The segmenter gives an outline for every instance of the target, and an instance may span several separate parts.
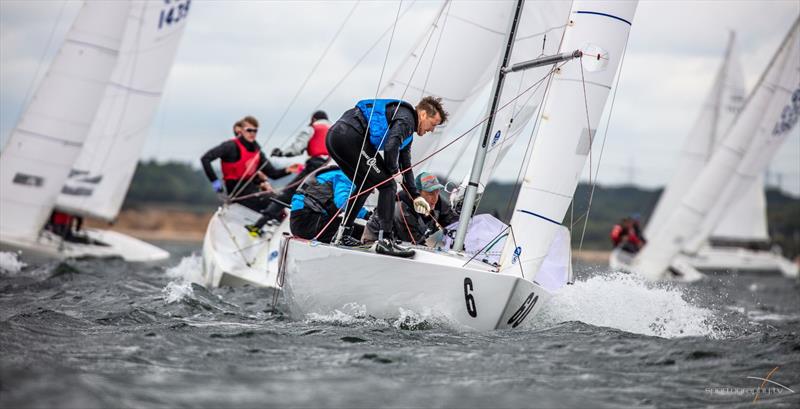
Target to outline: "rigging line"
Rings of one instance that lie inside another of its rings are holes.
[[[21,104],[17,116],[17,123],[21,122],[21,117],[26,110],[30,107],[33,90],[39,76],[46,56],[48,51],[52,45],[52,43],[56,29],[60,22],[66,5],[68,1],[64,0],[61,6],[57,17],[52,27],[45,47],[40,57],[35,74],[32,78]],[[7,145],[11,140],[10,136],[7,141]],[[67,36],[70,35],[68,31]]]
[[[338,89],[344,82],[361,64],[366,58],[381,42],[386,35],[392,30],[393,26],[387,28],[356,62],[338,81],[314,108],[314,111],[319,110],[325,103]],[[413,8],[417,0],[413,0],[406,9],[402,12],[401,19]],[[306,123],[304,120],[300,125],[299,124],[290,135],[296,134]]]
[[[427,216],[431,218],[440,230],[445,230],[445,229],[438,221],[433,215],[432,212],[436,210],[433,206]],[[410,198],[412,196],[411,195],[407,188],[404,184],[401,184],[401,186],[405,192]]]
[[[373,186],[373,188],[377,188],[397,176],[402,174],[424,162],[452,145],[462,138],[476,129],[489,119],[488,115],[479,121],[460,135],[440,148],[425,157],[421,160],[414,163],[410,166],[401,170],[396,174],[390,176],[379,183]],[[496,112],[500,112],[517,99],[532,89],[547,78],[557,69],[565,63],[562,64],[554,68],[539,80],[526,89],[523,93],[514,97],[508,102],[497,109]],[[332,221],[341,213],[342,209],[340,208],[329,221],[312,240],[317,240],[320,234],[327,229]],[[368,192],[361,192],[350,196],[346,201],[351,201],[360,196]]]
[[[617,83],[614,88],[611,105],[609,111],[609,116],[604,133],[603,141],[601,145],[601,149],[598,160],[597,169],[595,173],[595,182],[592,186],[589,198],[588,208],[585,214],[586,215],[579,245],[579,254],[582,250],[582,246],[588,221],[588,220],[596,185],[596,181],[598,176],[608,132],[610,126],[617,90],[620,82],[624,66],[624,61],[627,51],[628,39],[625,44],[621,58],[620,63],[619,73],[617,77]]]
[[[409,236],[413,245],[417,244],[412,233],[407,221],[403,208],[402,204],[401,202],[398,206],[399,209],[405,226]],[[400,199],[399,192],[397,192],[396,195],[397,200],[399,203]]]
[[[363,61],[371,52],[383,39],[389,32],[393,33],[398,19],[396,19],[394,24],[390,27],[386,29],[383,33],[369,48],[359,59],[353,67],[347,72],[314,109],[316,112],[325,102]],[[409,6],[402,13],[401,18],[412,9],[413,5],[417,2],[413,0]],[[306,123],[302,122],[291,135],[297,133],[302,126]],[[257,171],[261,171],[265,167],[268,162],[262,163]],[[232,194],[227,197],[235,197],[239,192],[235,189],[233,194]],[[246,182],[248,183],[252,180],[253,176]]]
[[[512,241],[515,249],[515,252],[518,247],[515,236],[514,232],[513,227],[510,223],[509,226],[511,234]],[[522,278],[525,278],[523,266],[522,265],[523,263],[521,257],[521,253],[519,257],[518,255],[518,263],[519,265]]]
[[[367,120],[367,124],[355,168],[353,184],[358,180],[358,173],[362,155],[366,141],[369,137],[369,125],[375,111],[375,102],[380,91],[381,84],[390,53],[397,24],[399,20],[403,0],[400,0],[389,40],[387,48],[373,100],[373,107],[370,112],[370,116]],[[344,225],[353,210],[348,200],[344,205],[344,216],[340,222],[339,229],[343,228]],[[362,177],[362,181],[358,191],[360,196],[368,176],[371,170],[371,166],[368,166]],[[379,146],[383,144],[385,138],[389,131],[388,126],[381,140]],[[392,116],[393,121],[401,105],[398,103]],[[376,148],[376,152],[371,159],[373,159],[379,154]],[[339,238],[337,233],[337,240]]]
[[[314,74],[344,29],[360,3],[360,0],[357,0],[324,50],[303,82],[290,101],[267,137],[264,143],[267,146],[289,111],[307,85]]]
[[[425,81],[421,90],[421,94],[420,99],[423,98],[431,75],[436,58],[438,54],[438,51],[444,31],[445,31],[447,22],[449,17],[452,4],[452,0],[447,0],[447,9],[444,13],[444,18],[441,30],[439,34],[432,58],[430,66],[427,73]]]

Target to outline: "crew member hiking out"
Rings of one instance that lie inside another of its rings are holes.
[[[216,192],[241,197],[235,201],[263,215],[270,202],[267,194],[273,191],[266,177],[277,179],[298,171],[299,165],[294,165],[282,169],[276,168],[267,160],[256,140],[258,129],[258,122],[253,116],[247,116],[240,121],[242,134],[232,139],[224,142],[206,152],[200,159],[205,173]],[[215,159],[220,159],[223,179],[219,179],[211,164]],[[261,236],[261,230],[252,226],[246,226],[252,236]]]
[[[329,161],[329,156],[326,144],[326,137],[331,124],[325,111],[317,111],[312,114],[309,125],[302,129],[289,146],[285,149],[275,148],[271,153],[271,157],[294,157],[306,152],[309,156],[301,170],[293,179],[280,193],[277,197],[278,202],[289,203],[298,187],[305,177]],[[266,215],[254,225],[259,228],[266,224],[278,224],[283,217],[283,207],[280,203],[272,202],[267,209]]]
[[[426,200],[430,209],[430,213],[419,213],[417,208],[409,195],[404,191],[398,192],[398,205],[395,210],[394,219],[394,227],[395,237],[402,241],[423,244],[428,237],[442,228],[458,221],[459,215],[452,208],[447,200],[439,194],[444,187],[435,175],[427,172],[421,172],[415,179],[415,185],[421,196]],[[379,221],[375,214],[368,221],[362,237],[364,243],[374,242],[377,238],[377,234],[380,228]]]
[[[342,171],[336,166],[328,166],[315,171],[305,179],[292,197],[290,217],[290,229],[293,235],[309,240],[315,238],[319,241],[328,243],[332,240],[338,227],[338,223],[329,223],[332,219],[345,204],[354,188],[352,183]],[[369,218],[369,213],[362,207],[357,214],[360,218]]]
[[[393,222],[397,184],[394,178],[403,169],[402,183],[416,205],[427,206],[427,202],[420,196],[414,184],[414,176],[411,170],[411,148],[414,131],[420,137],[433,130],[447,119],[447,114],[441,105],[441,99],[429,96],[422,99],[416,107],[404,101],[393,99],[369,99],[358,102],[355,107],[345,112],[329,131],[326,145],[331,156],[356,186],[353,194],[364,193],[348,203],[341,245],[358,245],[361,241],[352,236],[352,226],[357,213],[348,209],[360,209],[366,200],[369,192],[377,188],[379,192],[377,207],[380,227],[375,249],[377,253],[405,257],[413,257],[414,251],[400,246],[392,240]]]

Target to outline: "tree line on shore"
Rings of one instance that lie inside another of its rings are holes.
[[[139,163],[123,207],[130,208],[153,206],[164,206],[198,212],[211,212],[219,205],[219,201],[202,170],[187,163],[177,162],[161,163],[152,160]],[[583,241],[583,249],[610,249],[609,232],[612,226],[625,216],[638,215],[645,224],[663,189],[649,189],[633,186],[606,187],[596,186],[592,198],[592,204]],[[767,196],[768,227],[774,243],[781,246],[786,255],[792,257],[800,255],[800,198],[793,197],[775,189],[768,189]],[[478,212],[493,214],[506,222],[510,217],[509,203],[513,203],[513,198],[519,187],[513,183],[498,183],[489,184],[481,200]],[[592,189],[590,185],[582,183],[577,187],[573,213],[568,212],[563,223],[568,226],[573,225],[573,244],[577,247],[583,227],[584,217]]]

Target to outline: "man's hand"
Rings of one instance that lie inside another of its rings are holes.
[[[431,209],[429,204],[423,197],[419,197],[415,199],[414,199],[413,203],[414,205],[414,209],[417,213],[425,215],[429,215]]]
[[[302,164],[296,164],[298,163],[290,165],[285,170],[290,173],[296,174],[300,173],[304,169],[304,165]]]
[[[214,190],[218,193],[223,193],[224,191],[224,185],[222,180],[218,179],[212,182],[212,186]]]
[[[274,148],[271,153],[271,156],[274,157],[283,157],[284,155],[284,154],[280,148]]]

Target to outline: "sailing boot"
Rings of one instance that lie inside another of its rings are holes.
[[[391,240],[384,238],[385,239],[378,240],[375,245],[375,252],[379,254],[387,255],[391,256],[407,258],[412,257],[415,253],[415,251],[398,245]]]
[[[263,233],[262,228],[256,225],[244,225],[245,229],[247,230],[249,235],[254,238],[258,238],[262,237]]]
[[[341,239],[337,244],[347,247],[355,247],[360,246],[364,243],[352,236],[352,227],[345,227]]]

